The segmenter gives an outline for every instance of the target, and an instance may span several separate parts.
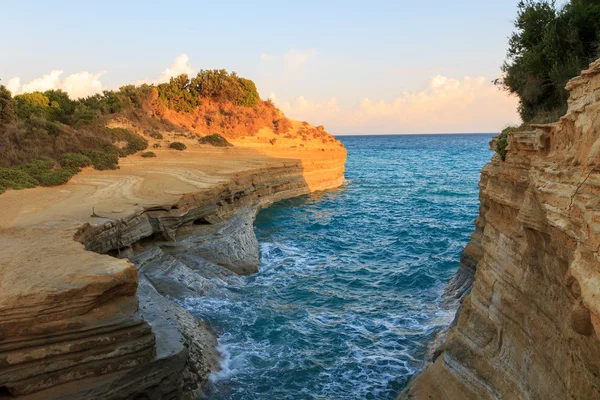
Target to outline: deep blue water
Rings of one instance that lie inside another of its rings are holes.
[[[260,213],[255,224],[261,247],[261,272],[235,280],[188,304],[194,313],[206,321],[220,334],[219,347],[225,356],[223,371],[213,376],[212,399],[395,399],[411,376],[418,371],[427,345],[439,329],[450,322],[455,310],[442,307],[440,297],[444,286],[456,270],[460,254],[470,235],[478,209],[478,182],[480,169],[490,158],[488,143],[492,135],[436,135],[432,136],[369,136],[340,138],[348,150],[346,185],[340,189],[283,201]]]

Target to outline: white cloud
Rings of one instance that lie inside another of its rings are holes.
[[[156,79],[151,82],[156,83],[161,83],[168,82],[171,77],[175,77],[182,74],[186,74],[189,76],[195,75],[195,69],[191,65],[189,61],[189,57],[187,54],[183,53],[176,58],[173,63],[170,67],[165,69]]]
[[[9,79],[6,85],[9,91],[10,90],[13,95],[18,94],[21,87],[20,78],[18,77],[14,77],[10,79]]]
[[[149,79],[147,78],[138,80],[134,82],[135,85],[148,84],[157,84],[169,82],[170,78],[178,76],[182,74],[186,74],[190,77],[196,75],[196,70],[192,67],[190,62],[189,57],[185,52],[176,57],[171,66],[162,71],[155,79]]]
[[[23,84],[19,77],[14,77],[8,80],[6,86],[13,95],[29,92],[40,91],[44,91],[52,89],[59,89],[68,93],[71,98],[78,98],[85,97],[101,92],[106,89],[100,79],[107,72],[105,71],[94,73],[83,71],[69,75],[61,80],[63,74],[63,70],[54,70],[49,73]],[[167,82],[170,78],[184,73],[192,76],[196,72],[190,64],[188,55],[184,53],[178,56],[174,61],[171,66],[167,68],[154,80],[141,80],[136,82],[136,84],[147,83],[160,83]]]
[[[84,71],[82,72],[70,75],[63,80],[61,85],[61,89],[69,93],[70,97],[75,98],[87,97],[88,96],[97,93],[101,93],[103,90],[103,86],[100,80],[101,76],[105,74],[105,71],[94,74]]]
[[[261,54],[260,58],[262,61],[269,62],[273,61],[275,57],[272,55],[267,54],[263,53],[264,54]]]
[[[54,70],[50,73],[46,74],[27,83],[22,84],[20,77],[14,77],[9,80],[6,86],[14,95],[30,92],[39,91],[44,91],[54,89],[59,89],[68,92],[71,98],[76,98],[85,97],[101,92],[104,88],[99,78],[105,73],[104,71],[94,74],[84,71],[70,75],[61,80],[63,74],[63,70]]]
[[[312,102],[301,96],[289,101],[281,101],[272,93],[270,97],[290,118],[305,120],[315,124],[323,124],[331,131],[339,133],[436,133],[498,131],[508,123],[513,123],[519,120],[517,113],[517,99],[499,90],[490,82],[482,77],[473,78],[469,77],[459,80],[439,75],[432,77],[427,87],[421,91],[405,92],[390,102],[365,98],[354,107],[344,109],[339,106],[335,98],[325,102]]]

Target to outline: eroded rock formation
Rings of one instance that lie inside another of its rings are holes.
[[[506,162],[497,155],[482,170],[480,185],[481,208],[476,230],[463,256],[462,265],[450,288],[460,296],[469,285],[471,271],[476,271],[471,292],[464,300],[444,341],[434,354],[432,362],[408,387],[399,398],[408,399],[600,399],[600,261],[598,251],[600,247],[600,60],[567,85],[571,94],[568,113],[555,124],[534,126],[532,131],[510,134]]]
[[[280,199],[339,186],[344,180],[345,149],[335,140],[310,147],[308,139],[306,148],[279,148],[268,141],[262,145],[255,139],[251,149],[241,147],[220,149],[191,144],[186,153],[159,149],[155,160],[126,158],[117,172],[86,171],[64,186],[7,192],[0,197],[0,237],[3,247],[0,257],[0,396],[40,399],[136,398],[163,399],[194,398],[201,393],[209,372],[217,365],[216,338],[202,323],[173,301],[202,293],[203,277],[197,270],[247,274],[258,269],[258,248],[252,225],[257,209]],[[183,250],[199,254],[193,267],[169,264],[169,253]]]

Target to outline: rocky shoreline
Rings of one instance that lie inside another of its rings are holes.
[[[177,175],[158,181],[145,165],[129,170],[126,163],[109,185],[122,185],[133,174],[144,178],[115,195],[105,196],[106,187],[89,188],[90,182],[104,177],[98,172],[84,173],[64,188],[70,191],[61,205],[59,188],[6,193],[0,199],[17,210],[1,223],[0,236],[12,250],[2,253],[2,291],[0,302],[0,394],[29,398],[130,398],[138,396],[149,399],[197,398],[202,395],[209,373],[219,367],[215,334],[177,303],[186,297],[202,295],[206,275],[223,276],[252,273],[258,270],[258,246],[252,224],[258,210],[278,200],[340,186],[344,181],[345,149],[337,142],[319,149],[264,149],[208,149],[198,145],[197,154],[177,155],[181,160],[165,159],[164,171]],[[202,162],[226,169],[237,163],[235,170],[211,174],[209,166],[195,165],[198,154],[213,153],[213,157]],[[171,262],[169,252],[190,252],[196,261],[192,267]],[[45,208],[35,204],[45,197],[32,192],[53,191],[57,194]],[[176,193],[157,196],[156,188],[168,193],[182,183],[186,185]],[[117,210],[107,217],[107,207],[130,208]],[[14,202],[11,196],[26,198],[29,202]],[[190,185],[198,186],[198,181],[203,182],[201,189],[191,190]],[[81,189],[82,197],[70,203]],[[203,174],[202,178],[194,181],[193,174]],[[90,204],[97,205],[89,216]],[[32,280],[26,277],[37,270]]]
[[[532,130],[512,133],[508,139],[508,152],[504,162],[498,154],[482,170],[480,184],[480,215],[475,222],[476,228],[463,254],[459,270],[447,289],[447,295],[460,299],[467,293],[449,330],[439,340],[426,367],[401,394],[400,399],[498,399],[502,398],[521,399],[600,399],[600,283],[598,250],[600,246],[599,215],[600,177],[597,172],[600,161],[600,60],[566,86],[571,93],[568,113],[554,124],[532,126]],[[495,139],[490,145],[493,151],[496,145]]]

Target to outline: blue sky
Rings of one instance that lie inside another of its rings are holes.
[[[103,89],[143,80],[153,81],[182,54],[187,55],[186,64],[195,70],[202,68],[226,68],[254,80],[263,98],[272,97],[289,116],[322,125],[335,133],[396,133],[478,131],[500,130],[501,125],[515,120],[515,100],[490,90],[487,84],[499,75],[518,0],[469,1],[300,1],[296,2],[172,1],[168,2],[128,1],[81,2],[69,1],[9,1],[3,1],[3,23],[0,27],[0,50],[0,78],[4,84],[18,76],[21,86],[54,70],[62,71],[57,86],[70,75],[86,71],[92,74],[103,72],[98,79]],[[463,119],[451,118],[450,106],[463,96],[467,106],[455,110]],[[428,118],[431,123],[423,124],[417,118]]]

